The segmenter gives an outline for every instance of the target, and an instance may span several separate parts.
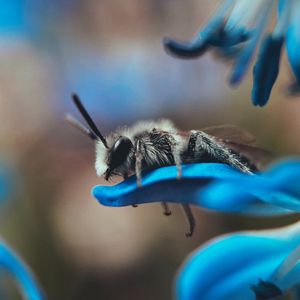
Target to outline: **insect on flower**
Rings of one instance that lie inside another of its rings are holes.
[[[105,137],[101,133],[79,99],[78,95],[73,95],[73,101],[90,128],[87,128],[69,114],[66,119],[71,125],[79,129],[93,140],[95,141],[96,151],[96,159],[95,166],[97,175],[103,175],[107,181],[112,177],[117,175],[122,176],[125,180],[129,176],[135,174],[138,187],[142,188],[142,171],[173,165],[177,165],[177,177],[179,181],[182,175],[181,168],[181,164],[205,162],[219,162],[227,164],[245,173],[251,173],[257,170],[259,159],[266,152],[251,145],[254,141],[254,137],[249,133],[237,127],[228,125],[212,127],[201,130],[179,131],[170,120],[150,121],[143,121],[137,123],[131,127],[123,127]],[[183,210],[187,218],[189,226],[189,230],[185,235],[190,236],[193,234],[195,226],[195,220],[190,207],[186,204],[182,204]],[[163,202],[164,214],[170,216],[171,212],[166,202]]]

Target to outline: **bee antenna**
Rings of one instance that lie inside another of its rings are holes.
[[[89,114],[84,107],[79,98],[77,94],[73,94],[72,97],[74,103],[85,120],[89,126],[91,130],[91,132],[98,138],[96,139],[100,139],[106,148],[108,148],[107,142],[103,135],[102,135],[92,119]]]
[[[83,133],[91,138],[92,140],[96,140],[97,138],[97,137],[91,130],[86,127],[80,122],[76,119],[70,114],[66,114],[65,119],[66,123],[67,122],[73,127],[80,130]]]

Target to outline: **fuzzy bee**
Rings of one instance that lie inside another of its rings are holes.
[[[227,164],[245,173],[251,173],[257,170],[258,166],[258,158],[265,156],[266,152],[251,145],[254,141],[253,136],[247,132],[235,126],[220,126],[212,127],[201,130],[194,130],[183,132],[178,130],[171,121],[167,120],[138,122],[131,127],[123,127],[105,137],[101,133],[79,99],[78,95],[73,95],[73,101],[87,123],[89,127],[89,129],[84,126],[70,115],[66,118],[69,123],[83,132],[95,141],[96,151],[96,159],[95,166],[97,175],[102,176],[107,180],[117,175],[121,176],[125,179],[129,176],[135,174],[138,186],[142,188],[142,171],[172,165],[177,165],[177,176],[179,181],[181,177],[181,164],[191,163],[212,162],[219,162]],[[189,225],[189,229],[186,235],[192,236],[195,226],[195,220],[189,205],[182,205],[185,214]],[[171,215],[167,203],[162,203],[165,215]]]

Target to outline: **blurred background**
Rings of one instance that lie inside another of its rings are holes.
[[[159,204],[149,204],[133,208],[109,208],[100,206],[90,193],[92,186],[105,183],[96,176],[94,168],[94,145],[90,140],[64,122],[64,114],[69,111],[80,118],[71,103],[70,96],[72,92],[77,92],[103,132],[108,133],[121,125],[129,125],[141,119],[171,118],[182,130],[195,129],[211,125],[232,124],[243,127],[257,136],[258,144],[274,153],[274,159],[300,154],[300,98],[286,98],[283,91],[291,76],[286,59],[282,61],[281,72],[268,105],[263,109],[253,107],[250,100],[251,84],[251,71],[238,89],[229,89],[226,82],[230,67],[209,54],[195,60],[185,61],[168,56],[162,46],[162,37],[167,36],[188,40],[209,17],[218,2],[209,0],[103,0],[99,1],[67,0],[0,0],[0,170],[4,182],[0,232],[3,238],[18,251],[31,267],[50,300],[85,299],[171,299],[173,281],[176,271],[188,253],[209,239],[223,233],[243,229],[274,227],[295,221],[297,217],[266,219],[245,218],[206,211],[194,208],[197,219],[196,234],[190,239],[185,238],[186,224],[179,208],[172,204],[173,216],[165,217]],[[20,299],[16,294],[6,299]]]

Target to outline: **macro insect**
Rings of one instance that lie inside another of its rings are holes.
[[[139,122],[130,127],[123,127],[110,134],[106,137],[103,136],[76,94],[71,97],[75,105],[90,128],[86,127],[73,117],[71,115],[67,115],[66,119],[70,124],[78,129],[95,141],[96,153],[95,169],[98,176],[104,175],[105,180],[109,180],[114,176],[119,175],[125,179],[134,174],[136,175],[137,185],[142,189],[142,171],[170,165],[177,165],[177,177],[179,181],[182,175],[181,168],[181,164],[208,162],[219,162],[227,164],[245,173],[251,173],[257,170],[259,162],[266,153],[264,150],[257,148],[252,145],[255,139],[251,134],[244,130],[230,125],[210,127],[202,130],[179,131],[170,120],[150,121],[145,121]],[[183,204],[182,207],[188,221],[189,229],[185,236],[192,236],[195,226],[195,219],[189,205]],[[170,215],[171,213],[167,203],[162,203],[165,215]]]

